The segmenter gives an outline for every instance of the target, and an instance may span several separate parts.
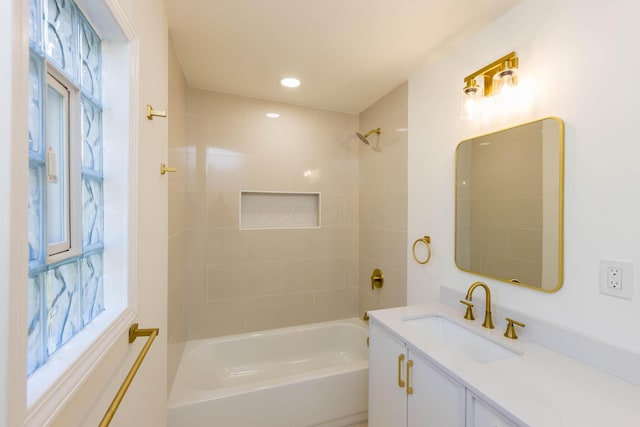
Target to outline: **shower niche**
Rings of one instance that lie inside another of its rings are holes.
[[[320,193],[273,192],[255,191],[240,191],[240,229],[271,229],[294,228],[320,228]]]

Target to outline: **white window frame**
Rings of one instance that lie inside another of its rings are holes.
[[[58,86],[56,89],[66,90],[68,95],[67,99],[68,105],[66,153],[65,152],[66,167],[64,171],[58,171],[59,175],[63,172],[66,181],[67,227],[67,242],[57,245],[47,245],[47,254],[46,263],[51,264],[80,255],[82,251],[82,190],[81,161],[82,139],[80,126],[81,120],[81,100],[80,89],[63,76],[53,63],[47,60],[45,70],[46,85]],[[50,213],[46,210],[47,219]],[[47,126],[45,119],[45,135]],[[48,104],[44,102],[45,110]],[[45,89],[45,96],[49,92]],[[45,144],[48,145],[45,137]]]
[[[135,319],[137,277],[137,212],[138,116],[139,46],[138,37],[123,8],[117,0],[75,0],[77,4],[102,39],[103,95],[103,143],[110,148],[103,153],[104,171],[103,203],[110,208],[104,217],[104,294],[105,311],[93,320],[90,327],[84,328],[55,353],[46,363],[25,380],[26,395],[24,425],[41,427],[52,422],[84,381],[99,367],[105,356]],[[25,276],[20,299],[26,308],[27,279]],[[21,372],[26,372],[26,356],[14,364]],[[26,327],[20,341],[26,350],[27,337]],[[23,308],[18,319],[26,326],[26,314]],[[23,31],[28,31],[27,15],[23,13]],[[77,161],[78,173],[81,174],[81,162]],[[82,234],[78,245],[82,245]]]

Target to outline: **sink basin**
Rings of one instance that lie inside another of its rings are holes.
[[[496,361],[518,356],[520,353],[516,350],[512,349],[481,335],[477,332],[456,323],[444,317],[435,315],[434,316],[411,318],[404,320],[410,328],[414,328],[417,332],[431,340],[439,342],[454,349],[463,353],[478,363],[490,363]]]

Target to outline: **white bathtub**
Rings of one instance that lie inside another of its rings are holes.
[[[297,427],[310,426],[339,427],[367,420],[368,352],[366,341],[368,333],[366,324],[361,319],[348,319],[239,335],[187,342],[169,400],[169,427]]]

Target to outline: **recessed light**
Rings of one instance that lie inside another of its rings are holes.
[[[280,80],[281,85],[285,87],[291,88],[295,88],[300,86],[300,80],[297,79],[292,77],[285,77]]]
[[[266,117],[274,119],[280,117],[280,114],[275,112],[270,112],[266,114]]]

